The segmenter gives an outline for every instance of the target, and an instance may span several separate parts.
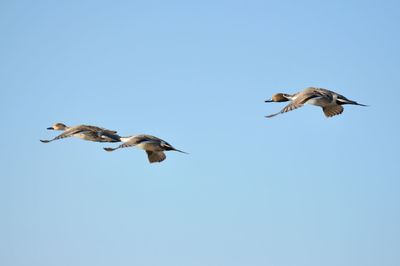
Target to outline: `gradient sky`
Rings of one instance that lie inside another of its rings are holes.
[[[18,1],[2,0],[0,4],[0,104],[2,131],[0,194],[0,265],[9,266],[133,266],[396,266],[400,265],[400,209],[399,112],[398,108],[400,63],[400,5],[398,1],[153,1]],[[69,125],[90,124],[117,130],[123,136],[145,133],[154,135],[189,153],[167,152],[167,159],[162,163],[149,164],[145,152],[134,147],[107,153],[101,148],[116,145],[83,141],[73,137],[43,145],[39,140],[52,138],[59,133],[45,130],[57,121]],[[324,87],[370,107],[346,106],[342,115],[327,119],[319,107],[309,106],[269,119],[263,117],[283,109],[284,103],[263,103],[276,92],[294,93],[310,86]]]

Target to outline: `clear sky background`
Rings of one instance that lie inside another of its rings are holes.
[[[0,1],[0,111],[2,144],[0,155],[0,265],[9,266],[132,266],[383,266],[400,266],[400,173],[399,146],[400,4],[396,1],[152,1],[6,1]],[[90,124],[117,130],[123,136],[145,133],[154,135],[189,153],[167,152],[167,159],[161,163],[149,164],[145,152],[134,147],[107,153],[101,148],[116,145],[83,141],[73,137],[43,145],[39,140],[52,138],[59,133],[45,130],[57,121],[69,125]],[[370,107],[346,106],[342,115],[327,119],[319,107],[309,106],[269,119],[263,117],[281,110],[285,103],[263,103],[276,92],[295,93],[309,86],[328,88]]]

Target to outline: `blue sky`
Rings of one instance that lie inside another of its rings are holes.
[[[248,265],[255,266],[338,266],[400,265],[399,144],[398,78],[400,69],[399,4],[395,1],[150,1],[1,1],[0,6],[0,70],[2,139],[0,191],[0,264],[10,266],[85,266],[89,265],[192,266]],[[54,137],[58,133],[45,130],[57,121],[68,125],[91,124],[117,130],[123,136],[145,133],[154,135],[189,153],[168,152],[166,160],[159,164],[149,164],[144,151],[133,147],[108,153],[101,148],[112,145],[84,141],[74,138],[43,144],[38,140]],[[346,106],[342,115],[326,119],[320,108],[310,105],[268,120],[263,116],[279,111],[285,104],[263,102],[277,92],[295,93],[309,86],[324,87],[370,107]]]

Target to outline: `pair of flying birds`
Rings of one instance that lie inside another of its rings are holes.
[[[124,142],[116,148],[103,148],[107,151],[113,151],[120,148],[135,146],[146,151],[150,163],[165,161],[166,156],[163,152],[171,150],[186,153],[177,149],[165,141],[154,136],[142,134],[128,137],[121,137],[114,131],[94,126],[82,125],[72,127],[68,127],[61,123],[58,123],[46,129],[53,130],[63,130],[65,132],[51,140],[40,140],[45,143],[52,141],[73,136],[86,140],[98,142]],[[264,102],[283,102],[290,101],[290,103],[279,112],[265,117],[270,118],[283,113],[302,107],[306,104],[310,104],[322,107],[324,113],[326,117],[331,117],[342,113],[344,109],[341,105],[350,104],[364,106],[341,95],[332,91],[320,88],[309,87],[295,94],[276,93],[270,100]]]
[[[57,123],[46,129],[51,130],[61,130],[65,132],[50,140],[40,140],[44,143],[48,143],[52,141],[74,136],[84,140],[99,142],[122,142],[124,143],[115,148],[103,148],[107,151],[113,151],[120,148],[135,146],[146,151],[150,163],[160,162],[166,159],[165,151],[173,150],[184,153],[183,151],[176,149],[171,145],[165,141],[154,136],[142,134],[128,137],[122,137],[115,133],[118,132],[95,126],[83,125],[68,127],[61,123]]]

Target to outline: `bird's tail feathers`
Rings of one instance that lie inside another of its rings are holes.
[[[172,150],[180,152],[186,154],[190,154],[188,153],[174,148]]]

